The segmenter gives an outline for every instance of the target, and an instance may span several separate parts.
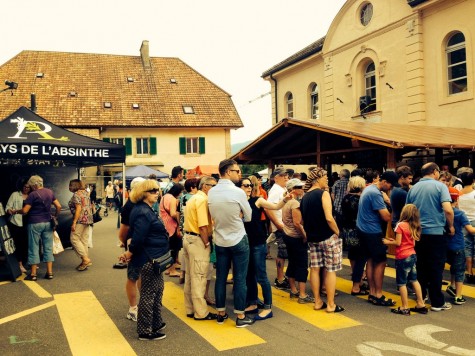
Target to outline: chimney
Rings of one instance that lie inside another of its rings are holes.
[[[150,69],[151,67],[150,57],[149,52],[149,41],[147,40],[143,40],[140,48],[140,52],[143,65],[144,68],[146,69]]]

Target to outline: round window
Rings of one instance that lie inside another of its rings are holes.
[[[372,18],[373,12],[373,6],[371,3],[367,3],[361,8],[360,13],[360,20],[361,24],[365,26],[368,25]]]

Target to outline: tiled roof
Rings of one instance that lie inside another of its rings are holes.
[[[8,92],[0,93],[0,118],[6,117],[21,106],[30,107],[30,93],[36,93],[37,113],[55,124],[65,127],[219,127],[237,128],[243,125],[229,94],[204,77],[178,58],[150,57],[151,69],[145,69],[140,55],[132,56],[35,51],[23,51],[0,67],[0,78],[18,82],[18,88],[11,96]],[[184,114],[182,106],[192,106],[195,114]],[[111,102],[111,108],[104,108],[104,102]],[[134,103],[139,104],[139,109],[131,108]],[[37,73],[43,73],[43,77],[38,77]],[[133,78],[133,82],[129,82],[126,78]]]
[[[290,66],[291,65],[300,61],[312,55],[321,51],[324,43],[325,37],[323,37],[318,40],[314,42],[298,52],[272,67],[264,72],[261,77],[264,78],[272,74]]]

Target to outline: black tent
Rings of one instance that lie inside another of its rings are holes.
[[[67,166],[83,167],[119,163],[125,162],[125,146],[106,142],[80,135],[58,127],[25,107],[20,107],[19,109],[0,122],[0,164],[23,165],[34,164],[39,161],[54,161]]]

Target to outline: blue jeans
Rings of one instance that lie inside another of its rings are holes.
[[[417,281],[417,273],[416,266],[417,258],[416,253],[403,259],[396,259],[395,263],[396,271],[396,283],[398,287],[404,286],[408,283],[412,283]]]
[[[39,242],[41,238],[41,240],[43,251],[43,262],[53,262],[54,258],[52,250],[53,250],[53,230],[49,221],[45,222],[27,225],[28,239],[28,265],[36,265],[40,263],[39,250]]]
[[[246,279],[248,268],[250,250],[247,235],[244,235],[240,242],[234,246],[228,247],[215,246],[216,248],[216,280],[215,287],[216,309],[218,311],[225,311],[226,293],[226,282],[230,266],[232,261],[233,267],[234,313],[239,314],[243,314],[246,306],[246,296],[247,294]]]
[[[271,286],[266,273],[266,264],[267,246],[265,244],[250,247],[250,255],[247,276],[247,301],[248,305],[253,305],[257,304],[258,296],[257,282],[261,287],[264,300],[264,309],[271,309],[272,301],[272,295]]]

